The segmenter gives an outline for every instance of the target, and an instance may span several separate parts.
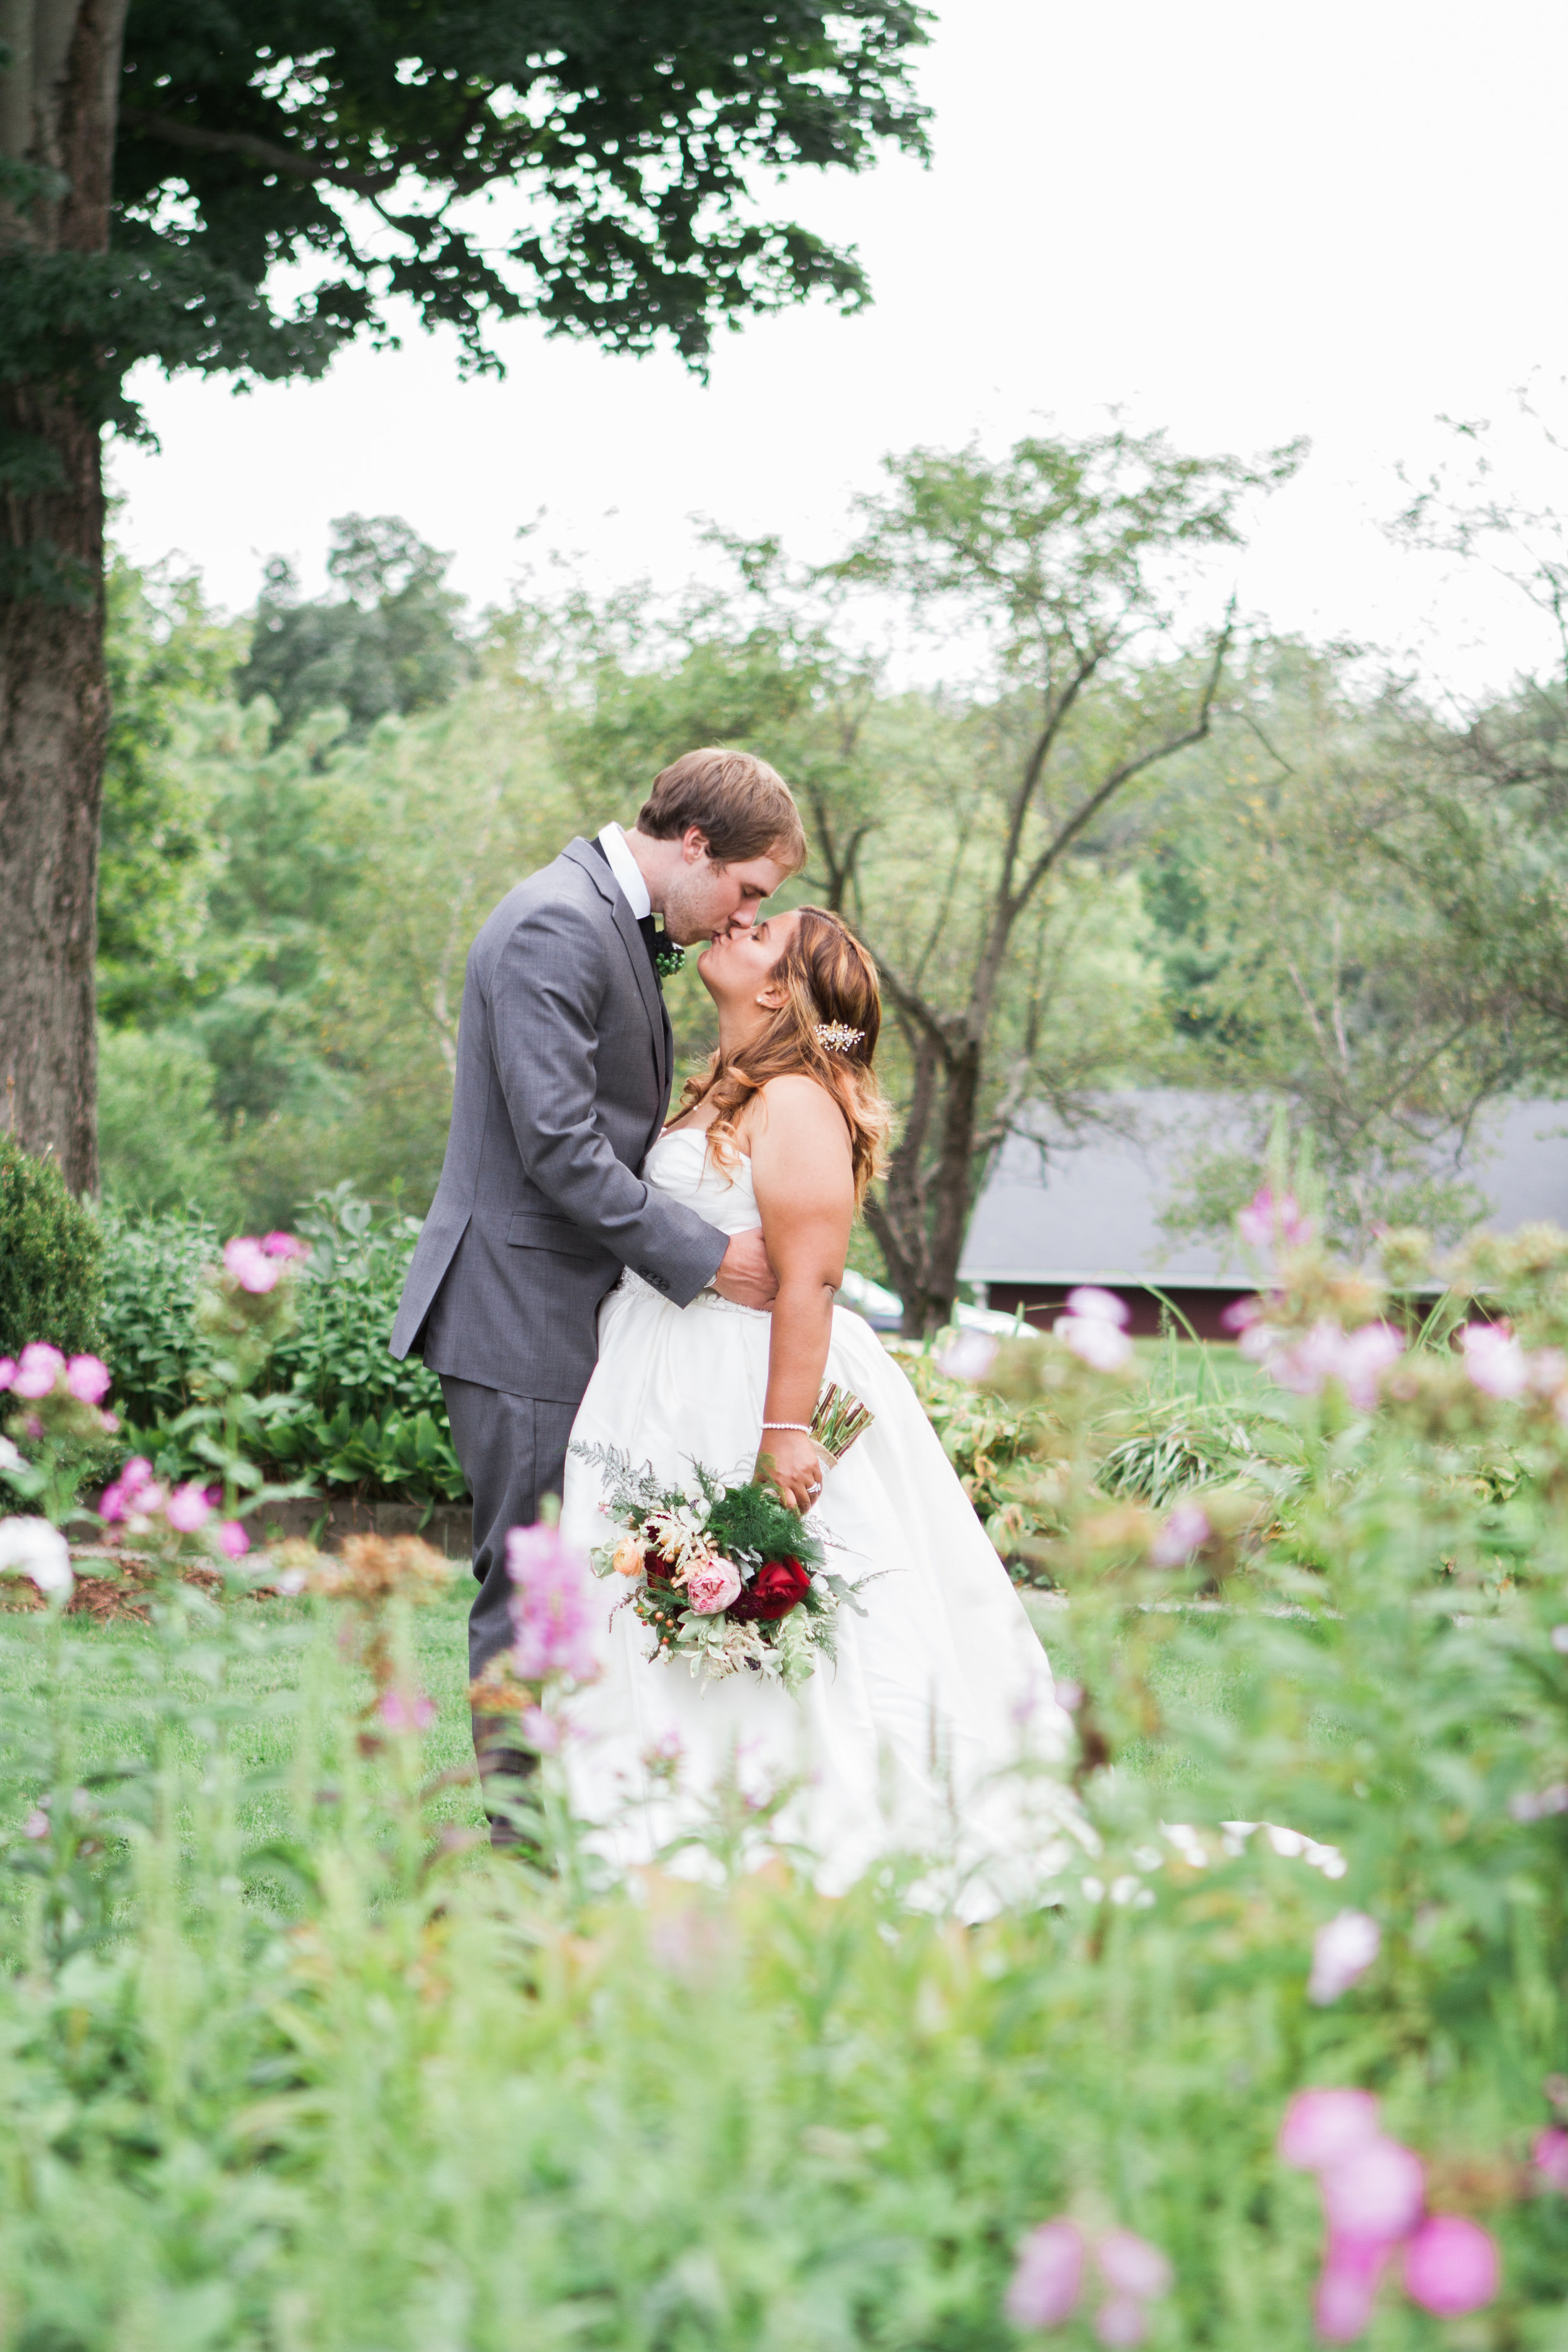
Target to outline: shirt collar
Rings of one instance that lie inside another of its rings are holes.
[[[626,844],[624,832],[619,824],[613,822],[606,824],[597,835],[614,877],[635,919],[642,921],[652,914],[651,898],[647,885]]]

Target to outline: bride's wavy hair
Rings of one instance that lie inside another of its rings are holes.
[[[794,932],[770,979],[785,992],[784,1003],[760,1036],[726,1062],[716,1050],[706,1071],[687,1079],[676,1117],[683,1116],[700,1102],[710,1101],[717,1115],[707,1135],[717,1165],[731,1171],[740,1152],[736,1121],[749,1101],[774,1076],[804,1073],[819,1081],[837,1100],[849,1129],[857,1208],[883,1163],[891,1115],[873,1067],[881,1019],[879,975],[871,957],[837,916],[820,908],[802,906]],[[829,1046],[821,1040],[820,1028],[860,1033],[852,1044]]]

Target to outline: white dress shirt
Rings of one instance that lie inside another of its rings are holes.
[[[597,839],[604,850],[613,875],[628,904],[634,918],[640,922],[649,917],[652,911],[649,889],[638,866],[626,845],[624,831],[617,823],[610,822],[599,832]]]

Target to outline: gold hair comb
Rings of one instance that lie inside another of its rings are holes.
[[[825,1049],[830,1052],[847,1052],[864,1037],[864,1030],[836,1023],[817,1024],[816,1033],[819,1042]]]

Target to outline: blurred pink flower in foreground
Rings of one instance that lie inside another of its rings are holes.
[[[246,1556],[250,1549],[248,1535],[241,1522],[236,1520],[223,1522],[216,1531],[216,1540],[219,1548],[229,1559],[237,1559]]]
[[[1302,1214],[1292,1193],[1285,1191],[1277,1200],[1269,1185],[1264,1184],[1237,1216],[1237,1228],[1244,1241],[1261,1251],[1303,1246],[1312,1239],[1315,1229],[1312,1220]]]
[[[93,1354],[79,1354],[71,1358],[65,1368],[67,1385],[71,1394],[80,1402],[97,1406],[111,1386],[111,1376],[106,1364]]]
[[[1552,2126],[1538,2133],[1532,2145],[1531,2160],[1545,2184],[1568,2195],[1568,2131]]]
[[[1200,1504],[1186,1500],[1173,1507],[1152,1548],[1150,1557],[1154,1566],[1168,1569],[1181,1566],[1206,1543],[1213,1533],[1212,1524]]]
[[[1110,2347],[1142,2345],[1148,2332],[1147,2303],[1168,2293],[1172,2281],[1171,2266],[1160,2250],[1127,2230],[1107,2231],[1089,2248],[1079,2225],[1064,2217],[1038,2226],[1022,2242],[1004,2305],[1007,2317],[1018,2327],[1039,2330],[1061,2325],[1076,2309],[1083,2289],[1086,2255],[1089,2251],[1110,2293],[1096,2313],[1095,2326],[1100,2342]]]
[[[12,1391],[17,1396],[29,1401],[41,1400],[51,1393],[60,1374],[66,1370],[66,1359],[58,1349],[48,1344],[36,1342],[24,1346],[10,1384]]]
[[[1021,2328],[1043,2329],[1061,2324],[1075,2309],[1081,2289],[1085,2255],[1084,2238],[1075,2223],[1058,2219],[1037,2226],[1023,2242],[1005,2302],[1006,2316]]]
[[[989,1371],[998,1351],[998,1341],[982,1331],[960,1328],[944,1335],[936,1350],[936,1360],[941,1370],[948,1377],[971,1381],[982,1381]]]
[[[1327,2005],[1338,2000],[1375,1960],[1381,1947],[1381,1928],[1368,1914],[1345,1908],[1319,1929],[1314,1939],[1312,1962],[1307,1998],[1317,2005]]]
[[[559,1528],[542,1523],[510,1529],[506,1539],[507,1566],[514,1589],[510,1610],[517,1634],[512,1661],[519,1677],[530,1681],[562,1673],[584,1681],[596,1675],[599,1667],[593,1639],[594,1607],[585,1557],[563,1537]]]
[[[223,1257],[226,1272],[247,1291],[258,1295],[269,1292],[279,1279],[281,1261],[267,1253],[262,1244],[253,1236],[233,1238],[225,1244]]]
[[[422,1693],[407,1694],[396,1688],[390,1688],[383,1696],[376,1709],[381,1720],[395,1733],[405,1734],[426,1731],[436,1720],[437,1709],[433,1701]]]
[[[274,1231],[262,1237],[259,1245],[264,1254],[277,1260],[303,1259],[309,1255],[309,1245],[297,1236],[279,1231]]]
[[[1404,1339],[1386,1323],[1372,1323],[1348,1333],[1325,1318],[1294,1339],[1263,1321],[1255,1321],[1242,1332],[1238,1351],[1251,1360],[1260,1362],[1279,1384],[1298,1394],[1317,1396],[1330,1379],[1340,1381],[1352,1404],[1359,1411],[1370,1411],[1377,1404],[1379,1378],[1405,1351]]]
[[[176,1488],[170,1494],[165,1507],[165,1516],[171,1527],[183,1533],[194,1532],[201,1528],[211,1516],[213,1505],[205,1490],[196,1484],[188,1484]]]
[[[1297,2093],[1287,2109],[1277,2144],[1281,2159],[1297,2168],[1316,2172],[1361,2146],[1378,2137],[1378,2102],[1373,2094],[1358,2089],[1321,2088]]]
[[[1500,2270],[1496,2244],[1487,2230],[1464,2216],[1433,2216],[1422,2223],[1405,2248],[1404,2284],[1412,2300],[1440,2317],[1460,2316],[1479,2308],[1496,2295]]]
[[[1115,1294],[1095,1286],[1080,1286],[1069,1293],[1065,1303],[1067,1312],[1054,1323],[1054,1335],[1092,1368],[1105,1372],[1120,1370],[1132,1358],[1133,1345],[1124,1328],[1131,1318],[1130,1308]]]
[[[1475,1386],[1499,1400],[1514,1400],[1522,1395],[1530,1383],[1530,1362],[1508,1324],[1471,1324],[1464,1327],[1458,1334],[1467,1372]]]
[[[1314,2305],[1319,2334],[1331,2342],[1353,2342],[1369,2326],[1377,2288],[1392,2257],[1403,2247],[1402,2273],[1406,2291],[1422,2306],[1446,2317],[1474,2310],[1495,2294],[1498,2282],[1498,2252],[1488,2232],[1464,2217],[1425,2215],[1425,2171],[1413,2150],[1379,2133],[1376,2099],[1362,2090],[1321,2089],[1298,2094],[1286,2111],[1277,2147],[1284,2161],[1318,2173],[1328,2239]]]

